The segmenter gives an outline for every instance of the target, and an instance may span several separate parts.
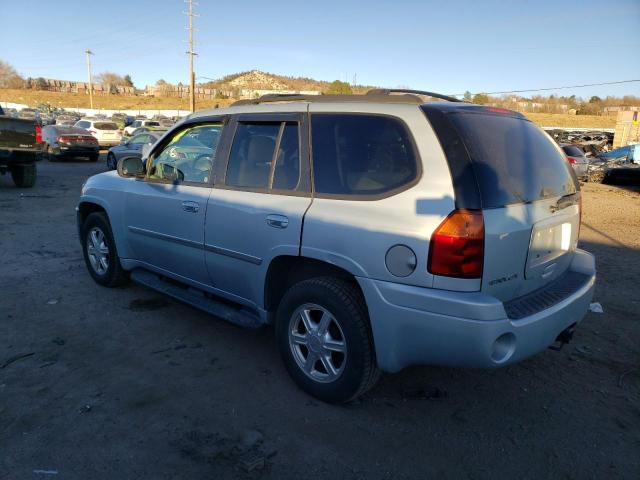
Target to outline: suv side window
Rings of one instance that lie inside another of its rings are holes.
[[[293,122],[240,122],[237,127],[228,163],[226,177],[226,185],[236,187],[264,190],[295,190],[299,182],[300,176],[300,149],[298,124]]]
[[[161,149],[152,155],[148,176],[148,179],[170,181],[176,183],[208,184],[210,180],[218,143],[224,125],[220,122],[192,125],[175,133]]]
[[[419,171],[416,152],[413,140],[403,122],[396,118],[382,115],[350,114],[334,114],[311,114],[314,183],[316,194],[332,196],[362,196],[381,195],[406,186],[417,179]]]

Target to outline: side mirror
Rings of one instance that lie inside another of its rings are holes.
[[[149,144],[147,143],[142,146],[142,151],[141,149],[143,159],[147,159],[151,150],[152,144]]]
[[[125,157],[119,160],[117,164],[117,170],[119,175],[123,177],[136,177],[144,174],[145,170],[143,161],[137,157],[132,156],[130,157]]]

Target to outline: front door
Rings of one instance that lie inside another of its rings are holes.
[[[137,260],[150,269],[200,283],[209,283],[204,260],[204,228],[208,199],[211,189],[211,173],[223,124],[219,121],[186,125],[157,146],[151,154],[147,163],[147,173],[144,181],[131,182],[126,195],[125,221],[129,245]]]
[[[218,163],[216,173],[216,184],[209,197],[205,230],[205,257],[212,284],[218,290],[232,299],[262,309],[265,276],[272,259],[281,255],[299,256],[303,217],[311,202],[309,158],[307,143],[306,114],[300,113],[243,115],[232,118],[229,127],[234,134],[227,137],[234,139],[227,150],[227,161]]]

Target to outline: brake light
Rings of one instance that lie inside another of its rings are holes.
[[[494,113],[507,114],[511,114],[514,112],[512,111],[507,109],[496,107],[485,107],[484,110],[488,112]]]
[[[450,213],[434,232],[431,237],[428,261],[428,270],[431,274],[460,278],[481,278],[483,269],[484,247],[484,225],[482,211],[476,211],[459,209]]]
[[[93,130],[88,130],[92,135],[97,133],[97,131]]]
[[[42,141],[42,127],[38,125],[36,125],[35,128],[35,139],[36,143],[41,143]]]
[[[567,156],[567,161],[571,164],[576,164],[577,160],[576,158],[571,156]]]

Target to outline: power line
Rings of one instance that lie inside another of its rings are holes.
[[[636,82],[640,82],[640,79],[633,79],[631,80],[627,80],[608,82],[578,85],[569,86],[553,87],[533,89],[517,90],[508,91],[490,92],[477,92],[479,93],[487,95],[531,92],[545,91],[565,89],[578,88],[597,86],[620,84],[631,83]],[[452,96],[461,96],[466,95],[463,93],[461,94],[455,94]],[[472,93],[473,96],[478,93]]]

